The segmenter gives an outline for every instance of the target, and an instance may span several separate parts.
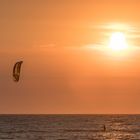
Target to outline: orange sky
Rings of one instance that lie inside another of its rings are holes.
[[[140,80],[140,48],[139,50],[140,26],[140,1],[138,0],[58,0],[39,0],[22,1],[15,0],[11,1],[5,0],[0,0],[0,27],[1,25],[0,39],[0,113],[69,113],[136,113],[140,113],[140,104],[139,100],[140,96],[139,92],[140,88],[139,82]],[[115,23],[124,25],[122,30],[127,33],[127,40],[132,49],[127,53],[120,52],[120,54],[115,54],[106,50],[110,32],[117,30],[115,29],[111,29],[111,25]],[[19,83],[14,83],[12,80],[12,72],[13,64],[19,60],[23,60],[22,75]]]

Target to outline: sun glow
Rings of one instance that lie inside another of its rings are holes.
[[[112,33],[112,34],[110,38],[109,47],[110,48],[114,51],[119,51],[127,49],[128,47],[126,40],[125,34],[122,32],[116,32]]]

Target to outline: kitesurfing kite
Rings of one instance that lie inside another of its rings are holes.
[[[16,82],[18,82],[20,77],[21,66],[23,62],[24,61],[18,61],[20,62],[16,62],[13,69],[13,80]]]

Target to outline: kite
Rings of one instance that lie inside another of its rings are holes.
[[[13,69],[13,80],[16,82],[18,82],[20,77],[21,66],[23,62],[24,61],[18,61],[20,62],[16,62]]]

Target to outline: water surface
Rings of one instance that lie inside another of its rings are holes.
[[[1,115],[0,118],[0,140],[4,140],[3,139],[7,140],[11,139],[18,140],[140,140],[140,115]],[[106,127],[106,131],[104,131],[104,124]]]

